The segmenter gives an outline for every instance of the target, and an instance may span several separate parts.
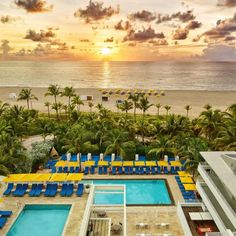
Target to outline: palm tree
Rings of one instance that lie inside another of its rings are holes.
[[[68,106],[64,104],[64,106],[62,103],[62,109],[64,110],[66,119],[67,119],[68,107]]]
[[[45,96],[53,96],[54,98],[55,105],[54,106],[56,113],[57,119],[59,119],[57,104],[57,98],[60,94],[60,87],[57,85],[50,85],[48,88],[47,93],[46,91]]]
[[[80,112],[80,106],[83,105],[84,105],[84,103],[81,99],[80,96],[74,96],[72,100],[72,104],[76,106],[77,108],[77,112]]]
[[[235,103],[231,105],[226,109],[234,116],[236,116],[236,103]]]
[[[0,100],[0,115],[1,117],[3,113],[9,108],[9,104],[7,103],[5,103]]]
[[[94,105],[94,103],[90,102],[88,102],[88,105],[90,109],[90,112],[92,112],[92,109]]]
[[[27,108],[30,109],[30,101],[34,100],[38,100],[38,98],[33,94],[32,93],[32,89],[22,89],[19,94],[18,96],[18,100],[17,98],[18,102],[20,100],[25,100],[27,103]]]
[[[46,102],[43,104],[47,107],[48,117],[49,119],[50,117],[50,109],[51,103],[47,101],[48,102]]]
[[[186,105],[185,107],[186,113],[187,111],[186,115],[188,118],[189,112],[192,108],[191,105]]]
[[[154,106],[157,108],[157,116],[159,116],[159,112],[162,105],[159,103]]]
[[[139,109],[141,109],[143,112],[143,120],[144,120],[146,112],[153,104],[150,104],[150,103],[147,97],[142,96],[138,105]]]
[[[207,110],[209,110],[213,107],[209,104],[206,104],[206,106],[205,104],[203,108]]]
[[[166,114],[168,117],[169,111],[171,108],[171,106],[167,105],[164,106],[164,107],[166,110]]]
[[[138,103],[140,98],[140,94],[130,94],[128,98],[129,99],[133,102],[134,112],[134,121],[136,121],[136,110],[138,107]]]
[[[62,102],[58,102],[57,105],[58,110],[60,118],[62,118],[62,116],[61,112],[63,108],[63,103]]]
[[[46,141],[46,137],[50,134],[51,134],[52,130],[53,127],[51,122],[49,121],[51,120],[40,118],[42,119],[38,119],[37,122],[37,127],[40,132],[41,136],[42,135],[44,142]]]
[[[51,109],[56,111],[56,115],[58,120],[59,120],[58,107],[58,103],[54,103],[51,105]]]
[[[70,120],[71,108],[71,98],[76,96],[75,91],[73,88],[74,87],[65,87],[63,91],[62,93],[61,91],[61,96],[69,97],[68,98],[68,114]]]
[[[132,109],[133,109],[133,103],[127,100],[125,100],[120,106],[120,108],[123,112],[124,110],[126,114],[126,119],[128,115],[128,111]]]

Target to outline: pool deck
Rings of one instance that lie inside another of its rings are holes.
[[[138,233],[171,233],[176,236],[184,236],[177,214],[177,205],[178,201],[183,201],[182,195],[180,191],[173,175],[124,175],[100,175],[96,174],[94,175],[90,175],[84,176],[84,179],[155,179],[166,179],[173,197],[175,205],[165,206],[127,206],[127,236],[134,236]],[[38,197],[29,197],[27,193],[24,197],[12,197],[14,196],[3,197],[3,201],[0,208],[4,210],[13,210],[13,215],[9,219],[4,228],[0,231],[0,235],[6,235],[12,224],[25,204],[72,204],[72,208],[69,215],[64,231],[64,235],[73,236],[79,236],[79,231],[87,200],[88,194],[84,194],[83,197],[78,197],[74,194],[70,197],[61,197],[59,194],[55,197],[51,198],[42,196]],[[154,225],[158,223],[169,223],[170,227],[168,229],[158,228]],[[148,225],[147,229],[136,229],[136,223],[147,223]]]

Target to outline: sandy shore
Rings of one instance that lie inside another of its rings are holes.
[[[191,117],[197,116],[202,110],[205,104],[211,104],[215,108],[223,110],[227,108],[230,105],[236,102],[236,92],[232,91],[176,91],[170,90],[165,92],[165,96],[158,97],[154,96],[149,97],[151,103],[155,104],[160,103],[164,106],[165,105],[171,105],[171,112],[177,114],[186,114],[186,110],[184,108],[187,104],[192,106],[192,110],[190,112]],[[102,102],[102,96],[102,92],[97,89],[92,89],[90,88],[86,89],[76,89],[76,93],[79,95],[93,95],[93,104],[102,103],[107,108],[116,111],[115,103],[118,98],[122,100],[128,97],[124,95],[109,95],[109,101],[105,102]],[[39,100],[31,102],[32,107],[39,110],[43,112],[47,112],[47,108],[43,105],[46,101],[53,102],[53,98],[49,96],[45,97],[44,95],[48,88],[32,88],[32,92],[37,96]],[[16,87],[0,87],[0,100],[12,104],[16,104],[26,106],[26,101],[17,101],[16,99],[10,98],[9,94],[14,93],[17,95],[22,88]],[[81,111],[89,111],[88,103],[84,101],[84,106],[81,106]],[[151,107],[148,113],[152,114],[156,114],[157,110],[155,107]],[[67,99],[63,97],[58,99],[63,103],[67,104]],[[160,110],[160,114],[165,114],[166,110],[162,107]]]

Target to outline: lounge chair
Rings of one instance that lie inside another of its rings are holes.
[[[26,193],[28,186],[28,184],[23,184],[22,189],[18,192],[18,196],[22,196],[21,197]]]
[[[58,173],[62,173],[63,172],[63,168],[61,167],[58,168]]]
[[[6,190],[4,191],[3,195],[8,196],[11,192],[14,186],[14,184],[13,183],[9,183]]]
[[[75,171],[74,167],[70,167],[69,172],[70,173],[74,173]]]
[[[93,166],[91,166],[90,170],[90,174],[94,174],[95,172],[95,167]]]
[[[48,183],[46,187],[46,191],[44,192],[44,196],[49,196],[50,194],[50,192],[52,188],[52,184],[50,183]]]
[[[50,197],[53,197],[57,194],[58,184],[52,184],[51,190],[49,194]]]
[[[81,197],[83,195],[84,185],[85,184],[80,183],[79,185],[78,183],[78,188],[76,193],[78,197]]]
[[[39,197],[42,192],[43,188],[43,184],[38,184],[34,194],[34,196],[38,197],[38,195]]]
[[[151,169],[151,174],[156,174],[157,172],[157,170],[155,166],[152,166]]]
[[[64,183],[63,182],[62,187],[60,194],[62,196],[66,196],[66,195],[68,184]]]
[[[67,197],[69,197],[73,194],[74,188],[74,186],[71,182],[69,185],[68,183],[66,194]]]
[[[5,217],[0,217],[0,229],[2,229],[5,225],[7,221],[7,218]]]
[[[64,173],[68,173],[69,171],[68,167],[66,167],[68,166],[64,167],[63,171]]]
[[[130,167],[126,166],[124,168],[124,172],[127,176],[129,173],[129,168]]]
[[[146,166],[146,174],[150,174],[151,171],[149,166]]]
[[[17,184],[15,191],[13,192],[13,196],[18,196],[19,194],[22,189],[23,185],[21,184]]]
[[[79,167],[76,167],[74,172],[77,173],[79,172]]]
[[[116,175],[116,167],[113,166],[112,169],[112,174],[115,175]]]
[[[123,174],[123,170],[122,167],[118,167],[118,174]]]
[[[12,215],[12,211],[0,211],[1,218],[2,217],[10,217]]]
[[[106,166],[104,166],[103,170],[103,174],[107,174],[108,172],[108,167]]]
[[[56,167],[52,167],[51,172],[52,173],[56,173]]]
[[[159,165],[157,168],[157,173],[161,174],[159,173],[163,172],[161,171],[161,167]]]
[[[102,175],[103,173],[103,168],[104,167],[100,166],[98,168],[98,174]]]
[[[37,188],[37,184],[33,184],[31,189],[29,193],[29,196],[32,197],[33,197]]]
[[[84,170],[84,174],[87,175],[89,171],[89,167],[86,166]]]
[[[164,174],[169,174],[169,172],[166,166],[165,166],[163,170],[164,172]]]
[[[140,168],[139,174],[143,174],[141,175],[145,174],[144,167],[143,166],[141,167]]]
[[[130,167],[129,169],[129,173],[132,174],[133,174],[133,167]]]
[[[140,174],[140,168],[139,167],[135,167],[135,174]]]
[[[177,174],[177,172],[175,168],[176,167],[171,166],[170,172],[172,173],[170,174]]]

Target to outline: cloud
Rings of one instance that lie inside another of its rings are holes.
[[[86,23],[92,22],[94,21],[98,21],[103,19],[107,19],[114,15],[119,13],[119,6],[116,7],[118,8],[114,8],[110,6],[108,7],[103,7],[103,3],[98,2],[90,0],[89,3],[89,5],[84,9],[78,9],[74,14],[75,17],[82,18],[84,19]]]
[[[143,30],[139,30],[138,32],[133,31],[135,30],[130,30],[126,36],[124,37],[124,41],[146,41],[152,39],[158,38],[161,39],[165,38],[165,36],[163,32],[159,33],[156,33],[154,29],[150,27],[146,29],[144,27]]]
[[[150,40],[149,43],[150,43],[154,46],[167,46],[168,45],[168,41],[165,39],[159,39],[157,40]]]
[[[139,12],[139,11],[130,15],[129,18],[132,20],[137,20],[146,22],[150,22],[156,19],[156,15],[155,14],[151,12],[146,10],[142,10],[142,11]]]
[[[184,23],[188,22],[195,19],[197,17],[193,15],[193,10],[188,10],[185,12],[179,12],[168,15],[170,14],[168,14],[162,15],[164,14],[159,14],[157,15],[157,19],[156,23],[158,24],[176,19]]]
[[[51,11],[53,9],[53,5],[48,5],[46,1],[42,0],[15,0],[15,4],[20,8],[22,8],[26,10],[27,12],[32,13],[37,13]]]
[[[110,43],[114,41],[114,37],[111,37],[104,40],[105,43]]]
[[[22,18],[18,17],[13,17],[9,15],[5,15],[7,16],[1,16],[0,18],[0,22],[3,24],[12,23]]]
[[[42,30],[41,29],[39,33],[38,33],[34,30],[28,30],[27,35],[26,33],[25,39],[29,39],[36,42],[52,42],[52,38],[56,37],[55,36],[55,33],[51,30],[46,30],[48,31]]]
[[[229,42],[227,41],[232,41],[236,39],[235,36],[226,36],[224,39],[224,41]]]
[[[132,26],[129,21],[124,21],[123,23],[123,20],[121,20],[113,27],[117,30],[119,30],[126,31],[132,29]]]
[[[175,30],[173,36],[173,40],[183,40],[187,38],[189,31],[187,29],[183,29],[179,28]]]
[[[236,0],[218,0],[217,5],[218,6],[220,6],[223,7],[221,6],[226,7],[235,7],[236,5]]]
[[[11,47],[9,45],[9,41],[7,40],[2,40],[1,43],[0,48],[2,51],[2,55],[3,57],[7,57],[9,53],[9,52],[11,49]]]
[[[185,28],[185,29],[189,30],[193,30],[201,27],[202,25],[202,23],[197,21],[190,21]]]
[[[205,60],[222,61],[235,61],[236,59],[236,50],[234,46],[222,45],[209,45],[208,48],[204,49],[203,52],[202,56],[200,58]]]
[[[218,20],[217,23],[216,27],[213,28],[207,31],[203,34],[205,36],[209,39],[221,39],[225,37],[230,35],[232,33],[236,31],[236,12],[233,17],[228,19],[222,20]]]

